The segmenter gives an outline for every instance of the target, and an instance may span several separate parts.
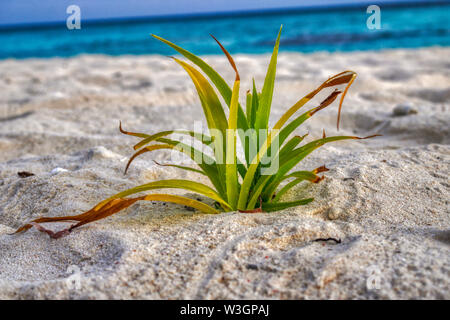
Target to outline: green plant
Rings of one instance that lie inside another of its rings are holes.
[[[133,147],[137,152],[131,157],[126,167],[125,172],[136,157],[144,153],[162,149],[172,149],[184,153],[197,163],[199,169],[177,165],[171,165],[184,170],[189,170],[208,177],[213,187],[194,181],[176,179],[155,181],[119,193],[101,202],[90,210],[80,215],[48,218],[39,218],[20,228],[15,232],[25,231],[33,226],[55,238],[59,237],[84,224],[107,217],[141,200],[173,202],[194,208],[206,213],[215,213],[238,210],[242,212],[275,211],[291,207],[311,203],[312,198],[283,202],[282,197],[287,191],[302,181],[318,182],[324,178],[317,174],[328,170],[324,165],[311,171],[297,171],[289,173],[299,162],[316,149],[329,142],[350,139],[365,139],[370,137],[340,136],[326,137],[324,133],[322,138],[299,146],[305,136],[289,137],[302,123],[319,111],[328,106],[342,93],[339,105],[337,124],[339,130],[339,120],[343,100],[356,75],[354,71],[345,71],[331,77],[288,109],[270,131],[268,126],[274,86],[277,58],[281,31],[280,27],[261,93],[257,91],[254,79],[252,90],[247,91],[245,111],[239,103],[240,75],[232,57],[217,39],[213,37],[227,57],[236,75],[232,89],[221,76],[202,59],[164,39],[154,35],[152,36],[170,46],[197,66],[207,76],[209,80],[195,67],[174,57],[173,58],[188,74],[195,85],[206,119],[210,131],[210,135],[185,130],[172,130],[151,134],[137,133],[124,131],[120,125],[120,132],[143,139]],[[212,199],[216,203],[215,207],[193,199],[177,195],[165,194],[148,194],[133,198],[125,197],[146,191],[166,188],[183,189],[197,193]],[[346,84],[343,92],[336,89],[316,107],[310,109],[291,120],[296,112],[323,89]],[[188,135],[202,142],[205,147],[212,149],[212,156],[179,141],[166,137],[174,133]],[[39,223],[57,221],[79,221],[69,228],[56,233],[42,227]],[[246,160],[242,161],[236,155],[236,136],[240,136]],[[216,90],[224,100],[229,110],[228,120]],[[273,164],[277,164],[275,171],[264,174]],[[282,186],[280,185],[287,180],[293,180]],[[263,159],[267,160],[269,154],[270,160],[264,163]]]

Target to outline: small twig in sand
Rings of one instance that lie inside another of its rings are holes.
[[[32,176],[34,176],[34,174],[30,172],[24,171],[20,171],[22,172],[17,172],[18,176],[21,178],[26,178]]]

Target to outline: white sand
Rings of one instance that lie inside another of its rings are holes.
[[[208,215],[191,212],[180,206],[160,203],[138,203],[121,213],[78,229],[65,238],[54,240],[34,229],[26,233],[12,236],[7,235],[23,223],[39,216],[58,216],[79,213],[118,191],[156,179],[180,177],[198,178],[175,169],[157,167],[150,159],[163,161],[168,155],[164,152],[144,155],[133,164],[126,177],[122,173],[135,139],[118,133],[119,118],[127,130],[149,132],[178,128],[192,128],[192,121],[203,118],[200,105],[192,84],[182,69],[168,58],[157,56],[126,57],[84,56],[68,59],[0,60],[0,230],[0,299],[132,298],[157,299],[272,298],[276,299],[345,298],[385,299],[396,298],[450,299],[450,222],[449,208],[450,118],[450,48],[424,49],[336,54],[320,53],[310,55],[280,54],[271,121],[275,121],[290,106],[332,74],[348,69],[356,71],[359,75],[344,104],[340,133],[363,135],[380,133],[384,136],[369,140],[329,144],[314,153],[302,163],[301,168],[311,169],[324,164],[331,169],[319,185],[300,186],[288,195],[292,200],[312,196],[317,200],[309,205],[274,213],[253,214],[235,213]],[[242,96],[254,75],[261,88],[269,56],[237,55],[236,59],[242,80]],[[310,133],[309,139],[320,136],[324,127],[329,135],[336,134],[337,105],[320,112],[295,133]],[[231,84],[234,73],[223,56],[206,58]],[[417,114],[393,117],[395,105],[407,103]],[[327,237],[340,238],[342,243],[312,241]],[[29,171],[36,175],[26,178],[18,178],[18,171]],[[375,279],[376,288],[367,287],[367,279]],[[70,286],[73,279],[81,287]],[[73,277],[72,270],[82,270]]]

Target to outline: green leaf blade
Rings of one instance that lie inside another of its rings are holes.
[[[259,101],[259,107],[257,111],[255,128],[258,130],[261,129],[268,129],[268,124],[271,106],[274,88],[275,79],[276,71],[277,58],[281,33],[282,27],[280,28],[274,48],[266,75],[263,87]]]
[[[203,60],[197,56],[167,40],[160,37],[152,34],[151,36],[159,40],[168,45],[184,56],[199,67],[209,78],[213,83],[218,90],[221,95],[228,106],[230,106],[232,93],[232,90],[221,76],[210,66]],[[245,113],[240,105],[238,107],[238,126],[246,130],[248,129],[248,125]]]
[[[225,207],[230,210],[231,209],[227,202],[213,189],[201,183],[188,180],[176,179],[170,179],[166,180],[160,180],[152,182],[142,185],[120,192],[109,198],[105,200],[96,207],[97,210],[101,208],[104,204],[114,199],[123,198],[136,193],[158,189],[182,189],[195,192],[201,194],[214,200],[218,202]]]
[[[233,89],[232,100],[231,100],[227,134],[226,167],[226,181],[228,201],[233,209],[236,209],[237,204],[238,190],[237,156],[236,153],[236,141],[237,119],[237,109],[239,94],[240,81],[236,79]]]
[[[289,202],[268,203],[263,203],[262,207],[263,211],[270,212],[277,211],[285,209],[302,205],[306,205],[310,203],[315,199],[313,198],[308,198],[306,199],[305,199]]]

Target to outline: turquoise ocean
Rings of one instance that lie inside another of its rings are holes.
[[[220,50],[209,34],[216,35],[231,53],[264,53],[271,52],[278,29],[283,23],[283,30],[280,50],[295,52],[375,50],[390,48],[412,48],[434,46],[450,46],[450,2],[437,5],[381,6],[381,28],[372,30],[367,28],[366,21],[369,16],[365,7],[314,9],[296,9],[276,11],[243,12],[231,14],[215,14],[196,16],[175,16],[169,17],[125,19],[105,21],[81,21],[81,30],[68,30],[65,22],[51,24],[8,26],[0,26],[0,58],[67,57],[82,54],[132,55],[151,54],[169,55],[175,53],[169,47],[150,37],[151,33],[159,35],[197,54],[221,54]]]

